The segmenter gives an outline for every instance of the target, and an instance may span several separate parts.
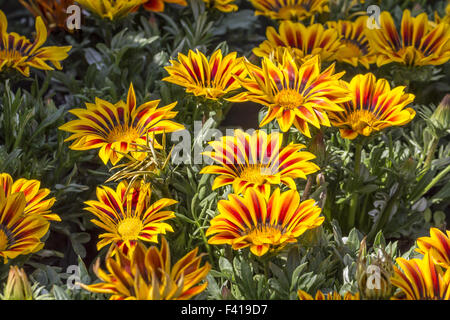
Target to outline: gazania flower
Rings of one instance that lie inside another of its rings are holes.
[[[415,111],[411,108],[404,108],[414,100],[415,95],[404,93],[404,87],[401,86],[391,89],[387,80],[383,79],[376,79],[372,72],[364,75],[360,74],[356,75],[351,81],[349,85],[351,100],[342,104],[345,109],[345,112],[329,112],[330,122],[335,126],[340,128],[340,133],[343,138],[352,139],[356,138],[359,134],[366,136],[391,126],[401,126],[411,121],[415,115]]]
[[[277,185],[281,183],[296,191],[296,185],[293,179],[300,178],[306,179],[306,175],[316,172],[321,168],[308,160],[316,158],[312,153],[300,150],[306,146],[292,143],[282,149],[283,136],[276,133],[267,135],[264,131],[254,131],[251,135],[235,129],[235,135],[222,137],[220,141],[209,142],[214,151],[203,152],[219,165],[211,165],[201,169],[200,174],[219,174],[212,185],[213,190],[232,183],[235,194],[245,193],[246,188],[257,188],[269,197],[271,184]]]
[[[137,107],[135,94],[132,83],[128,93],[127,102],[120,101],[114,105],[106,101],[97,98],[94,104],[86,103],[87,109],[74,109],[69,111],[80,119],[71,121],[58,128],[73,133],[75,133],[64,141],[75,140],[70,147],[72,150],[86,150],[100,148],[99,156],[105,164],[109,161],[114,165],[126,154],[130,152],[137,160],[142,160],[145,156],[144,152],[135,151],[140,149],[135,145],[146,145],[147,134],[152,139],[155,146],[161,148],[153,138],[157,134],[172,132],[185,128],[181,125],[169,120],[175,117],[178,112],[170,111],[175,107],[176,102],[161,108],[157,108],[159,100],[150,101]]]
[[[236,11],[238,10],[238,6],[233,2],[236,0],[203,0],[209,9],[210,8],[214,8],[222,12],[229,12]]]
[[[39,240],[47,233],[50,224],[46,219],[39,215],[24,215],[24,211],[26,206],[26,200],[23,192],[19,192],[6,196],[2,188],[0,188],[0,258],[3,258],[5,263],[10,259],[13,259],[20,255],[24,255],[36,252],[42,249],[45,244]]]
[[[237,58],[237,52],[231,53],[223,57],[220,49],[213,53],[209,60],[205,56],[205,55],[197,50],[197,52],[190,50],[187,57],[181,53],[178,54],[178,61],[173,60],[169,61],[172,65],[165,68],[170,75],[162,80],[169,82],[185,87],[187,92],[192,93],[197,96],[205,96],[206,98],[215,100],[222,97],[226,94],[241,87],[233,76],[245,75],[245,67],[242,62],[244,58]]]
[[[191,251],[173,265],[171,266],[170,248],[165,238],[162,238],[162,244],[160,250],[153,246],[146,250],[142,244],[138,245],[131,256],[125,256],[120,251],[115,258],[108,256],[106,259],[107,272],[99,268],[98,260],[94,267],[94,271],[103,282],[96,284],[88,285],[80,284],[83,288],[89,291],[99,293],[111,294],[110,300],[187,300],[200,293],[206,289],[208,283],[199,284],[207,275],[211,268],[210,264],[206,263],[200,268],[201,256],[197,256],[198,248]]]
[[[334,291],[332,293],[328,293],[324,295],[320,290],[318,290],[315,296],[316,297],[313,297],[309,294],[306,292],[302,290],[298,290],[298,294],[299,300],[360,300],[360,297],[359,293],[353,294],[350,292],[346,292],[344,296],[341,296],[338,292]]]
[[[336,29],[341,37],[339,41],[343,44],[335,54],[336,60],[348,63],[356,67],[359,63],[369,70],[369,64],[374,63],[376,60],[364,31],[366,27],[367,16],[361,16],[353,22],[351,21],[331,21],[327,23],[328,28],[332,29]]]
[[[60,217],[56,214],[52,214],[50,209],[53,205],[55,201],[55,198],[44,199],[50,194],[50,190],[46,188],[40,189],[40,181],[36,180],[29,180],[22,178],[14,182],[11,176],[6,173],[0,173],[0,187],[7,197],[14,193],[23,192],[25,197],[26,204],[23,212],[26,215],[39,215],[50,221],[61,221]]]
[[[146,0],[75,0],[77,2],[89,11],[104,19],[108,19],[112,21],[122,18],[126,16],[132,12],[138,9],[139,6],[146,2]]]
[[[415,250],[425,255],[425,253],[429,253],[435,262],[436,263],[444,268],[450,268],[450,230],[447,230],[445,234],[437,228],[430,228],[430,237],[422,237],[417,239],[417,244],[418,248]]]
[[[440,266],[434,264],[433,260],[429,254],[425,253],[424,259],[414,259],[408,260],[401,258],[397,258],[396,261],[403,271],[394,266],[395,275],[391,280],[392,284],[401,289],[401,292],[395,295],[392,299],[413,300],[450,300],[450,268],[445,273]]]
[[[66,23],[68,15],[66,11],[68,7],[74,4],[74,0],[18,0],[22,5],[36,17],[40,16],[43,20],[45,24],[50,31],[58,28],[61,29],[66,29]]]
[[[41,17],[36,17],[36,37],[33,43],[24,37],[14,33],[7,33],[7,27],[8,25],[6,17],[0,9],[0,72],[10,68],[18,71],[26,77],[30,75],[30,67],[43,70],[55,70],[46,62],[51,62],[56,69],[62,70],[60,62],[68,57],[68,52],[72,46],[60,47],[54,46],[42,47],[47,39],[47,31],[44,23]]]
[[[405,10],[402,19],[400,32],[397,31],[392,17],[389,12],[382,12],[380,16],[380,29],[366,30],[366,34],[373,48],[377,55],[377,65],[381,66],[388,63],[395,62],[409,66],[439,65],[447,62],[450,58],[450,25],[445,23],[438,24],[434,27],[431,27],[426,13],[422,13],[416,17],[411,17],[410,10]]]
[[[300,21],[311,17],[316,14],[320,14],[324,12],[329,12],[328,0],[250,0],[255,9],[255,15],[263,15],[275,20],[287,20]]]
[[[326,111],[339,111],[344,110],[337,104],[348,100],[348,90],[342,86],[338,79],[344,74],[342,73],[334,74],[334,64],[330,66],[324,71],[320,73],[320,63],[316,55],[298,67],[289,52],[285,50],[282,62],[273,62],[268,58],[263,58],[261,68],[246,62],[249,73],[249,78],[238,78],[242,86],[247,90],[229,99],[235,102],[243,102],[248,100],[265,105],[269,109],[267,114],[261,122],[260,128],[276,118],[282,132],[286,132],[293,125],[306,136],[310,137],[309,123],[319,129],[321,125],[330,126]]]
[[[150,185],[142,183],[131,186],[127,193],[128,184],[124,181],[118,185],[116,190],[103,186],[97,188],[97,197],[99,199],[85,202],[88,207],[84,209],[95,215],[98,219],[90,220],[96,225],[105,230],[107,232],[100,235],[101,240],[97,243],[97,249],[99,250],[108,244],[114,243],[120,249],[127,253],[129,250],[134,248],[138,240],[149,242],[158,242],[157,238],[159,234],[164,234],[168,231],[173,232],[172,227],[163,221],[176,217],[172,211],[160,210],[178,202],[174,200],[163,198],[150,205],[150,198],[151,194]]]
[[[284,47],[289,48],[295,59],[300,59],[310,55],[319,55],[322,61],[330,61],[335,60],[335,54],[345,45],[339,41],[340,35],[336,29],[325,29],[322,24],[314,24],[307,27],[302,24],[289,21],[283,21],[280,25],[278,33],[273,27],[268,27],[266,31],[267,40],[260,44],[259,48],[254,48],[253,52],[256,56],[263,57],[267,57],[272,54],[279,47]]]
[[[218,204],[219,214],[211,220],[211,225],[207,231],[205,236],[212,236],[207,242],[215,245],[230,244],[235,251],[249,246],[251,252],[259,257],[271,250],[279,250],[289,243],[297,243],[297,238],[307,230],[320,226],[324,220],[320,215],[321,210],[312,199],[300,202],[300,197],[297,191],[291,190],[281,193],[280,189],[276,189],[270,198],[256,190],[249,188],[242,197],[235,194],[230,194],[227,200],[221,200]]]
[[[165,7],[165,3],[172,3],[177,4],[183,6],[187,6],[187,4],[186,0],[145,0],[143,6],[146,10],[156,12],[163,12]]]

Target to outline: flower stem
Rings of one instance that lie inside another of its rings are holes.
[[[359,196],[355,189],[353,192],[350,203],[350,210],[348,218],[348,224],[349,230],[354,226],[356,218],[356,212],[358,205],[358,200]],[[355,156],[354,170],[355,176],[356,181],[359,180],[360,172],[361,158],[362,148],[362,144],[360,143],[356,143]]]

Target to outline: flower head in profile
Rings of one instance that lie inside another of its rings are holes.
[[[411,300],[450,300],[450,269],[444,272],[442,268],[434,263],[432,258],[427,251],[422,259],[415,259],[407,260],[403,258],[397,258],[396,261],[399,266],[403,271],[394,266],[395,275],[391,279],[392,284],[401,289],[392,299]]]
[[[150,101],[138,106],[134,90],[131,83],[126,102],[120,101],[114,105],[106,101],[96,98],[95,104],[86,103],[86,109],[74,109],[69,111],[79,118],[63,125],[58,129],[74,133],[64,141],[75,140],[69,148],[76,150],[87,150],[100,148],[99,156],[106,165],[110,161],[114,165],[123,158],[124,154],[131,153],[134,158],[141,160],[145,157],[145,153],[139,151],[138,145],[147,145],[147,138],[152,139],[152,144],[160,148],[155,139],[155,135],[180,130],[184,128],[181,124],[171,121],[178,113],[171,110],[175,107],[176,102],[158,109],[159,100]]]
[[[191,251],[179,260],[172,266],[169,246],[165,238],[162,238],[161,250],[153,246],[147,249],[140,243],[132,254],[127,256],[120,252],[114,258],[109,255],[106,259],[106,272],[99,267],[98,259],[94,267],[94,271],[102,282],[90,285],[80,284],[84,289],[92,292],[110,294],[110,300],[188,300],[205,290],[208,282],[199,283],[207,276],[211,268],[209,262],[200,267],[202,255],[197,255],[198,248]]]
[[[319,128],[323,126],[331,126],[326,112],[344,110],[338,104],[349,100],[348,89],[343,86],[339,80],[343,73],[334,74],[334,63],[321,73],[318,55],[314,56],[298,66],[288,51],[284,51],[282,62],[274,62],[267,58],[263,58],[262,68],[246,62],[250,77],[238,79],[245,91],[229,99],[231,101],[238,102],[251,101],[262,104],[268,108],[268,112],[259,124],[261,128],[276,118],[282,132],[286,132],[293,125],[306,136],[311,137],[309,125]]]
[[[329,12],[328,0],[250,0],[255,10],[255,15],[263,15],[274,20],[284,20],[301,21],[310,18],[316,14],[320,14],[325,12]]]
[[[301,23],[286,21],[281,21],[278,33],[274,27],[268,27],[266,31],[267,40],[261,43],[259,47],[253,49],[253,53],[257,56],[262,57],[267,57],[274,53],[279,47],[288,48],[295,59],[300,59],[310,55],[316,55],[320,56],[321,61],[331,61],[335,60],[335,56],[338,51],[344,48],[344,44],[339,41],[340,37],[338,30],[333,28],[329,29],[325,29],[323,25],[319,23],[306,26]]]
[[[44,199],[50,194],[50,190],[46,188],[40,189],[40,181],[36,180],[29,180],[22,178],[14,181],[10,175],[6,173],[0,173],[0,187],[7,197],[15,193],[22,192],[24,193],[26,204],[24,210],[24,215],[39,215],[50,221],[61,221],[60,217],[57,214],[51,213],[51,208],[55,202],[55,197]]]
[[[165,3],[170,3],[177,4],[181,6],[187,6],[187,1],[185,0],[145,0],[143,4],[144,9],[154,12],[163,12],[165,8]]]
[[[345,110],[342,112],[329,112],[330,121],[334,126],[339,127],[342,138],[353,139],[360,135],[368,136],[391,126],[400,126],[408,123],[415,117],[415,111],[411,108],[404,108],[414,100],[415,95],[405,93],[403,86],[391,88],[387,80],[383,79],[376,79],[372,72],[364,75],[360,74],[356,75],[351,81],[349,85],[351,100],[342,104]]]
[[[318,290],[314,298],[313,296],[302,290],[298,290],[298,294],[299,300],[360,300],[360,296],[359,293],[353,294],[350,292],[346,292],[344,296],[335,291],[328,293],[324,294],[322,291]]]
[[[43,248],[44,244],[41,239],[47,232],[50,225],[49,221],[40,215],[25,215],[24,212],[27,202],[23,192],[17,192],[6,196],[4,190],[0,187],[0,258],[3,258],[5,264],[9,259],[13,259],[20,255],[25,255],[39,251]]]
[[[367,18],[366,16],[362,16],[353,21],[355,22],[342,20],[336,21],[331,21],[327,23],[328,28],[337,30],[340,36],[340,43],[343,44],[338,50],[335,55],[336,60],[350,64],[355,67],[359,64],[363,65],[367,69],[369,69],[369,65],[375,62],[376,59],[373,53],[365,33]]]
[[[50,32],[55,29],[67,29],[67,8],[74,4],[74,0],[18,0],[27,10],[33,14],[36,18],[40,16]]]
[[[204,4],[205,3],[208,8],[213,8],[226,13],[238,10],[238,6],[235,4],[235,0],[203,0]]]
[[[138,241],[153,242],[158,242],[158,235],[164,234],[168,231],[173,232],[172,227],[163,221],[176,217],[172,211],[162,210],[165,208],[178,202],[171,199],[163,198],[153,203],[150,202],[151,194],[150,185],[142,182],[137,182],[133,185],[129,187],[127,182],[123,181],[114,190],[106,186],[97,187],[97,200],[84,202],[88,206],[84,209],[95,215],[97,219],[90,220],[97,226],[106,231],[98,237],[102,239],[97,244],[98,251],[105,246],[113,243],[126,254],[134,249]]]
[[[181,53],[178,54],[178,61],[174,60],[169,61],[172,65],[165,68],[170,75],[162,80],[173,83],[186,88],[186,92],[192,93],[196,96],[203,96],[206,98],[215,100],[223,97],[230,92],[240,88],[238,81],[232,75],[245,75],[245,67],[243,64],[243,58],[237,58],[236,52],[223,56],[220,49],[213,53],[209,59],[202,53],[197,50],[196,52],[190,50],[187,57]]]
[[[366,30],[366,35],[377,56],[377,65],[380,66],[394,62],[409,66],[440,65],[447,62],[450,58],[450,25],[445,23],[440,23],[434,26],[430,24],[426,13],[422,13],[416,17],[411,17],[410,10],[404,10],[400,30],[398,32],[393,19],[389,12],[382,12],[380,16],[380,29]]]
[[[147,0],[77,0],[75,1],[84,7],[84,8],[98,16],[103,19],[108,19],[112,21],[117,20],[126,16],[132,12],[136,11],[140,5],[144,4]]]
[[[230,194],[227,200],[221,200],[218,204],[219,214],[211,220],[211,225],[206,232],[206,236],[212,236],[207,242],[216,245],[226,244],[231,245],[234,250],[250,247],[250,251],[257,256],[262,256],[269,251],[280,250],[288,244],[297,242],[297,238],[307,230],[320,226],[325,218],[320,216],[321,210],[312,199],[300,202],[300,196],[297,191],[291,190],[281,193],[278,187],[269,198],[256,189],[248,188],[243,197],[235,194]]]
[[[450,267],[450,230],[446,230],[446,234],[436,228],[430,228],[430,237],[421,237],[417,239],[417,244],[418,248],[415,250],[425,255],[427,252],[433,258],[434,262],[444,268],[449,269]]]
[[[34,43],[23,36],[13,32],[8,34],[7,29],[8,23],[5,14],[0,9],[0,72],[8,69],[12,69],[16,70],[26,77],[30,76],[30,68],[34,68],[44,70],[55,70],[47,63],[51,62],[56,69],[61,70],[62,68],[60,62],[68,57],[68,52],[72,46],[54,46],[42,47],[47,39],[47,30],[41,17],[36,17],[36,37]]]
[[[205,174],[218,174],[214,181],[213,190],[231,183],[236,194],[244,193],[249,188],[256,188],[268,196],[270,192],[272,184],[277,185],[281,183],[296,191],[296,185],[293,179],[300,178],[306,179],[306,175],[316,172],[321,168],[309,161],[316,157],[311,153],[306,151],[300,151],[305,145],[291,143],[285,147],[282,147],[283,135],[277,133],[267,134],[259,129],[251,134],[246,133],[241,130],[235,130],[234,136],[226,136],[217,141],[209,142],[213,150],[202,153],[214,160],[217,164],[204,167],[200,173]]]

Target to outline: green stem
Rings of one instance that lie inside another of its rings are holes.
[[[427,171],[430,169],[432,160],[434,159],[434,155],[438,145],[439,140],[438,138],[434,136],[432,139],[430,148],[429,149],[427,153],[427,156],[424,165],[424,170]]]
[[[348,225],[349,231],[353,226],[354,228],[356,217],[356,212],[358,205],[358,200],[359,194],[355,191],[357,190],[353,190],[353,192],[350,203],[350,210],[348,218]],[[361,158],[362,148],[362,144],[360,143],[356,143],[355,156],[354,172],[356,181],[355,180],[355,184],[356,186],[356,182],[359,180],[360,172]]]

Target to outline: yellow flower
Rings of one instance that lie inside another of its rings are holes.
[[[99,268],[98,260],[94,267],[94,271],[103,282],[90,285],[80,284],[83,288],[89,291],[99,293],[111,294],[110,300],[187,300],[200,293],[206,289],[208,283],[199,284],[207,275],[211,268],[210,263],[206,263],[200,268],[201,256],[197,256],[198,248],[194,249],[183,257],[172,266],[171,265],[170,249],[166,240],[162,237],[162,244],[160,250],[153,246],[147,249],[141,244],[138,245],[131,256],[126,256],[119,252],[115,259],[109,256],[106,259],[106,266],[109,273]]]
[[[219,174],[212,185],[213,190],[232,183],[235,194],[245,193],[248,188],[257,188],[269,197],[270,191],[270,185],[282,183],[296,191],[296,185],[293,179],[300,178],[306,179],[306,175],[316,172],[321,168],[308,160],[316,158],[312,153],[300,150],[306,146],[292,143],[285,147],[281,147],[283,136],[276,133],[267,135],[264,131],[255,131],[251,135],[240,130],[235,130],[235,135],[222,137],[220,141],[210,141],[213,151],[203,152],[219,165],[211,165],[204,168],[199,172],[203,174]]]
[[[338,51],[344,48],[344,44],[339,41],[340,35],[337,29],[325,29],[322,24],[314,24],[307,27],[302,24],[289,21],[283,21],[280,25],[278,34],[274,27],[267,27],[266,34],[267,39],[257,48],[253,48],[253,53],[259,57],[268,57],[272,54],[280,47],[284,47],[289,49],[292,56],[296,59],[300,59],[310,55],[319,55],[322,61],[331,61],[335,60],[335,56]]]
[[[138,9],[140,5],[144,4],[147,0],[75,0],[77,2],[89,11],[93,13],[102,18],[106,18],[111,20],[111,21],[119,19],[124,17]]]
[[[120,101],[114,105],[106,101],[96,98],[95,104],[86,103],[87,109],[74,109],[69,111],[79,118],[63,125],[58,129],[74,133],[64,141],[75,140],[69,148],[76,150],[87,150],[100,148],[99,156],[106,165],[109,159],[114,166],[126,154],[131,152],[132,156],[138,160],[142,160],[146,157],[144,152],[139,152],[137,145],[147,145],[147,134],[157,148],[163,148],[153,139],[156,134],[166,133],[184,129],[183,125],[169,120],[175,117],[177,113],[171,110],[175,107],[176,102],[158,109],[159,100],[150,101],[137,107],[134,89],[132,83],[128,92],[127,102]]]
[[[229,92],[241,88],[238,82],[232,75],[245,75],[245,68],[242,62],[244,58],[237,58],[237,52],[231,53],[223,57],[220,49],[213,53],[209,60],[205,56],[205,55],[197,50],[197,52],[190,50],[187,57],[181,53],[178,54],[178,61],[172,60],[170,61],[172,65],[165,68],[170,75],[162,80],[169,82],[185,87],[187,92],[192,93],[197,96],[205,96],[206,98],[215,100],[221,98]]]
[[[394,265],[395,276],[391,278],[391,283],[402,290],[391,299],[412,300],[450,300],[450,268],[445,273],[440,266],[434,264],[432,259],[428,252],[422,259],[415,259],[407,260],[403,258],[397,258],[396,261],[403,271],[403,272]]]
[[[24,215],[24,211],[26,206],[26,200],[23,192],[17,192],[6,196],[4,190],[0,187],[0,258],[3,258],[5,263],[10,259],[14,259],[19,255],[25,255],[36,252],[42,249],[45,244],[39,240],[47,233],[50,225],[49,221],[40,215]]]
[[[248,188],[243,197],[231,193],[226,200],[221,200],[218,204],[219,214],[211,220],[211,225],[206,232],[206,236],[213,236],[208,240],[209,244],[219,245],[224,244],[231,245],[235,251],[250,246],[250,251],[257,256],[262,256],[270,250],[279,250],[289,243],[297,243],[297,238],[307,230],[320,226],[325,218],[320,216],[321,210],[312,199],[300,202],[300,196],[297,191],[290,190],[283,193],[277,188],[271,196],[267,197],[256,189]]]
[[[373,53],[365,33],[367,18],[366,16],[362,16],[353,21],[344,21],[340,20],[336,22],[332,21],[327,22],[327,28],[336,29],[341,36],[340,41],[343,45],[338,50],[335,55],[336,60],[351,64],[355,67],[358,66],[358,63],[369,69],[369,64],[374,63],[376,59],[375,55]]]
[[[18,0],[22,5],[36,17],[40,16],[43,20],[45,24],[50,31],[58,28],[63,29],[67,29],[66,21],[68,16],[66,11],[69,6],[73,5],[75,0]]]
[[[349,100],[348,91],[338,80],[344,73],[334,74],[334,64],[328,67],[325,71],[321,72],[318,56],[314,56],[298,67],[288,51],[284,51],[283,62],[273,62],[268,58],[263,58],[261,68],[246,62],[249,73],[249,78],[238,78],[243,88],[247,90],[228,100],[238,102],[251,101],[265,105],[269,110],[260,124],[260,128],[276,118],[282,132],[286,132],[293,125],[306,136],[311,137],[309,124],[318,128],[330,125],[326,111],[340,111],[344,110],[337,104]]]
[[[22,178],[14,182],[11,176],[6,173],[0,173],[0,189],[3,189],[6,197],[7,197],[14,193],[23,192],[25,197],[26,204],[24,210],[24,215],[39,215],[50,221],[61,221],[60,217],[56,214],[52,214],[50,209],[54,204],[56,199],[54,197],[44,200],[50,193],[50,190],[46,188],[40,189],[40,181],[36,180],[29,180]]]
[[[342,104],[345,109],[345,112],[329,112],[330,122],[335,126],[340,128],[340,133],[343,138],[352,139],[356,138],[359,134],[367,136],[391,126],[401,126],[411,121],[415,115],[415,111],[411,108],[404,108],[414,100],[415,95],[403,93],[405,87],[401,86],[391,89],[387,80],[383,79],[376,79],[372,72],[364,75],[360,74],[356,75],[351,81],[349,85],[351,100]]]
[[[84,202],[88,207],[84,208],[99,218],[90,221],[107,232],[100,235],[101,240],[97,244],[98,250],[109,244],[113,243],[126,254],[133,250],[139,240],[149,242],[158,242],[157,238],[159,234],[164,234],[168,231],[173,232],[172,227],[163,221],[176,217],[172,211],[160,211],[166,207],[174,204],[178,202],[171,199],[163,198],[150,205],[151,190],[150,185],[142,182],[132,185],[127,194],[128,182],[122,181],[115,190],[105,186],[98,187],[96,192],[98,200]]]
[[[255,9],[255,15],[263,15],[275,20],[288,20],[299,21],[307,19],[316,14],[320,14],[324,12],[329,12],[328,0],[250,0]]]
[[[214,8],[222,12],[226,12],[226,13],[238,10],[238,6],[233,2],[236,0],[202,0],[204,1],[208,8]]]
[[[437,228],[430,228],[430,237],[422,237],[417,239],[417,244],[418,248],[415,250],[423,254],[429,253],[435,262],[436,263],[444,268],[450,269],[450,230],[447,230],[445,234]]]
[[[359,293],[353,294],[347,291],[343,297],[338,293],[335,290],[331,293],[327,293],[325,296],[319,289],[317,292],[315,296],[316,297],[313,297],[309,294],[306,292],[302,290],[298,290],[298,294],[299,300],[360,300],[360,296]]]
[[[393,62],[409,66],[439,65],[447,62],[450,58],[450,24],[442,23],[432,27],[425,12],[415,17],[411,17],[410,10],[405,10],[402,19],[400,32],[397,31],[392,17],[389,12],[382,12],[380,16],[380,29],[366,30],[366,34],[374,51],[377,56],[377,65],[380,66]]]
[[[30,76],[30,67],[43,70],[55,70],[46,62],[51,62],[56,69],[62,70],[60,62],[68,57],[68,52],[71,48],[71,46],[60,47],[56,46],[42,47],[47,39],[47,31],[44,23],[41,17],[36,17],[36,37],[33,43],[24,37],[16,33],[7,33],[8,22],[4,13],[0,9],[0,72],[10,68],[18,71],[26,77]]]

